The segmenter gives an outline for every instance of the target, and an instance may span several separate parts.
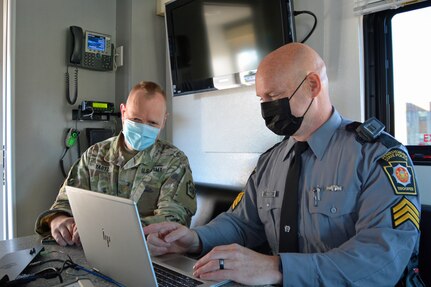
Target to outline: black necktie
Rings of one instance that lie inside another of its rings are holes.
[[[298,190],[301,166],[301,155],[308,147],[307,142],[297,142],[293,148],[294,153],[287,176],[281,212],[280,223],[279,252],[298,252]]]

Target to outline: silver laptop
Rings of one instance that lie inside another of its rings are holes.
[[[193,277],[193,266],[197,260],[178,254],[173,254],[155,257],[151,258],[146,242],[135,201],[127,199],[67,186],[66,190],[87,261],[95,269],[128,287],[142,286],[147,287],[166,286],[161,277],[173,277],[172,279],[163,278],[176,284],[184,280],[184,286],[220,286],[225,284],[229,281],[218,282],[206,281]],[[162,269],[163,275],[155,274]]]

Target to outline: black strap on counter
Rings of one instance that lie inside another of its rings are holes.
[[[307,142],[298,142],[293,146],[294,153],[287,176],[281,212],[280,225],[280,229],[279,252],[298,252],[298,191],[301,166],[301,155],[308,147]]]

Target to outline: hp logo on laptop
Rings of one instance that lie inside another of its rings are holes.
[[[105,240],[107,244],[107,247],[109,247],[111,241],[110,236],[106,235],[103,228],[102,227],[102,232],[103,240]]]

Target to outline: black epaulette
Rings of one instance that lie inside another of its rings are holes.
[[[345,129],[350,132],[356,132],[356,130],[362,123],[360,122],[354,121],[345,126]]]
[[[393,137],[386,133],[382,133],[379,137],[379,141],[388,148],[389,148],[395,147],[400,145],[402,144]]]
[[[370,118],[370,119],[363,123],[357,122],[356,121],[349,124],[345,127],[347,131],[357,133],[355,138],[360,144],[369,143],[380,142],[388,148],[392,148],[401,145],[397,140],[388,134],[383,132],[385,127],[381,122],[374,118]]]

